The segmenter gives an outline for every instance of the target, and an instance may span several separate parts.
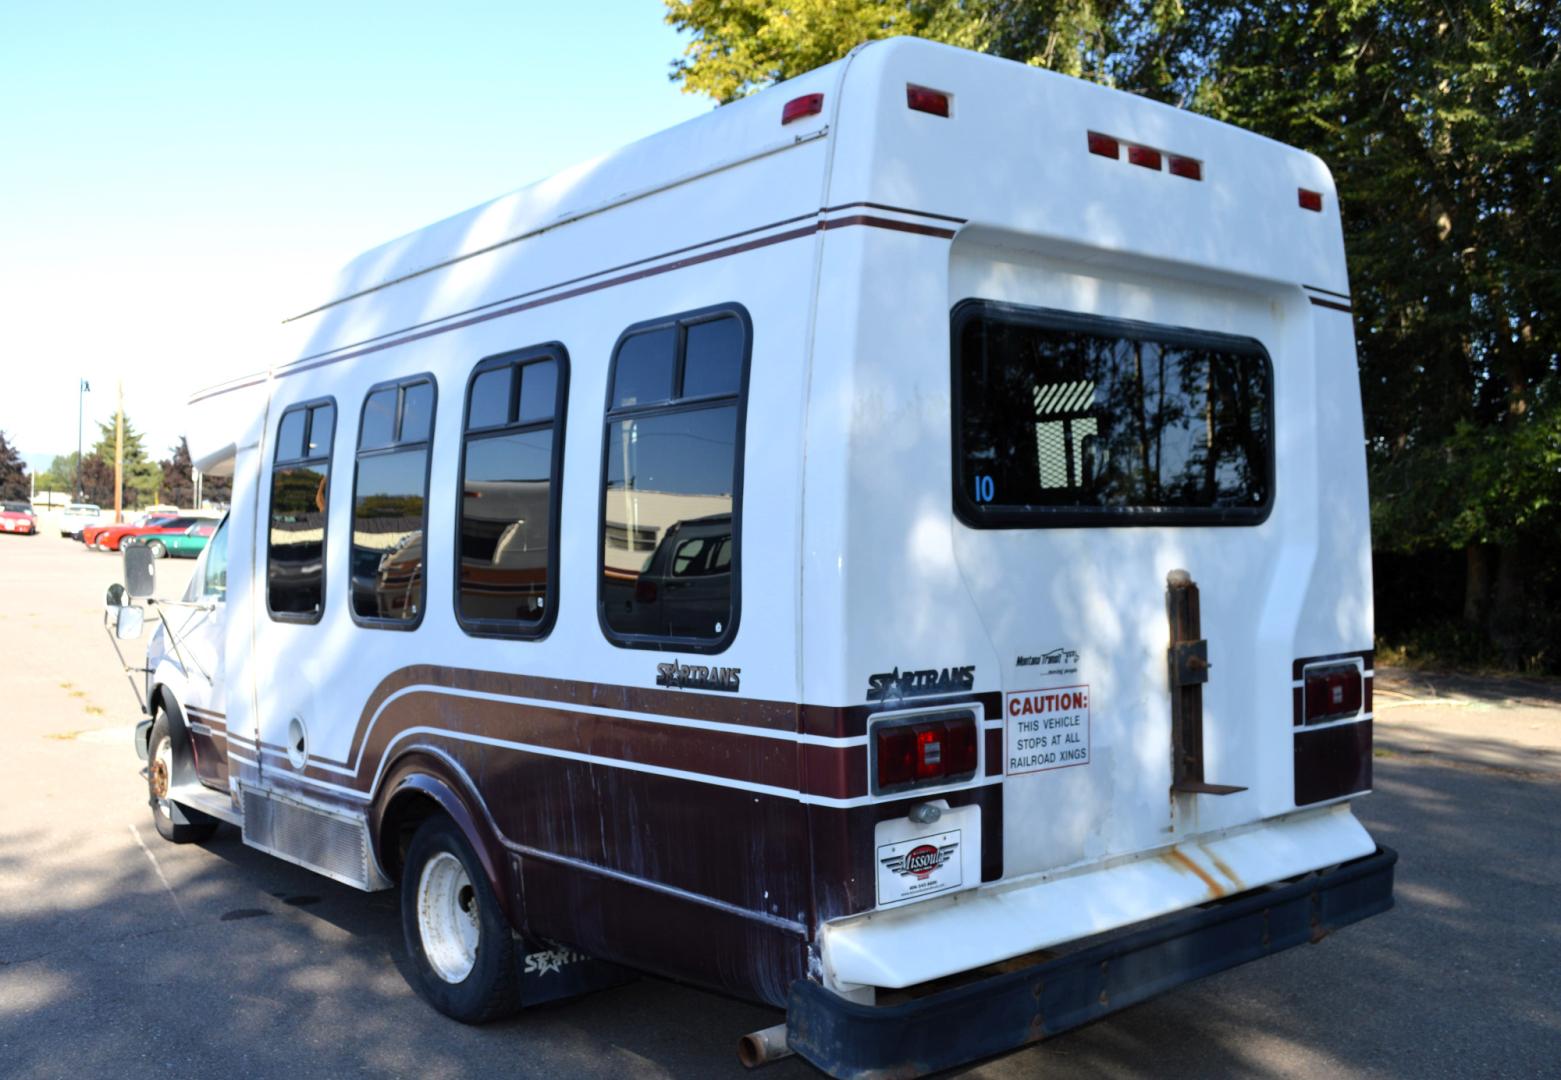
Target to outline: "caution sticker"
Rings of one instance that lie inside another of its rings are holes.
[[[1089,686],[1079,685],[1009,693],[1005,695],[1004,710],[1006,738],[1004,771],[1007,776],[1089,764],[1090,757]]]

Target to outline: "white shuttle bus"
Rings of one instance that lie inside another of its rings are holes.
[[[232,475],[232,507],[181,601],[154,600],[142,751],[157,828],[177,843],[237,824],[246,843],[364,890],[398,888],[418,990],[441,1012],[474,1023],[643,969],[785,1008],[786,1023],[742,1040],[749,1063],[793,1051],[837,1077],[929,1072],[1056,1034],[1198,977],[1299,944],[1391,907],[1394,853],[1374,843],[1351,809],[1372,784],[1372,589],[1363,429],[1338,199],[1316,157],[1196,115],[1044,71],[909,38],[863,46],[843,60],[366,253],[291,328],[297,342],[273,368],[195,394],[190,439],[203,472]],[[133,550],[125,633],[149,588]]]

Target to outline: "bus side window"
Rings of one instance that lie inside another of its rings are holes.
[[[323,614],[325,545],[328,520],[330,460],[335,421],[335,403],[333,398],[291,406],[280,417],[274,458],[267,538],[267,608],[273,620],[317,623]]]
[[[618,342],[611,367],[604,437],[599,614],[606,637],[620,646],[658,648],[671,641],[693,651],[716,652],[730,643],[739,617],[741,472],[747,372],[751,345],[751,324],[745,309],[730,304],[631,327]]]
[[[455,599],[457,619],[466,632],[477,635],[540,637],[549,630],[557,608],[558,499],[561,477],[568,357],[561,345],[553,344],[487,358],[478,363],[468,385],[459,477],[460,507]]]
[[[426,581],[424,569],[429,470],[436,392],[432,375],[424,374],[372,387],[365,398],[360,423],[352,505],[350,563],[350,600],[352,617],[361,625],[410,630],[419,625],[425,605]]]

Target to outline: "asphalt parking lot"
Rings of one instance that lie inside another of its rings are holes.
[[[6,1077],[275,1076],[731,1076],[743,1073],[733,1053],[739,1035],[780,1021],[779,1012],[650,978],[483,1028],[461,1027],[424,1006],[405,981],[394,893],[363,894],[246,848],[229,828],[203,846],[169,846],[153,830],[131,737],[137,707],[101,625],[103,589],[121,576],[119,561],[48,533],[36,538],[0,536],[0,648],[7,757],[0,817],[0,1074]],[[1348,1076],[1352,1077],[1561,1076],[1561,683],[1422,678],[1382,671],[1377,688],[1377,792],[1357,808],[1376,837],[1399,851],[1397,909],[1325,940],[1212,978],[1092,1026],[970,1070],[978,1077]],[[180,591],[192,563],[163,560],[160,593]],[[758,1073],[767,1080],[818,1075],[793,1058]]]

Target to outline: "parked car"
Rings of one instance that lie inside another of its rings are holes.
[[[82,503],[71,503],[61,513],[59,520],[61,536],[81,540],[84,528],[97,525],[102,512],[98,504]]]
[[[98,547],[98,542],[107,531],[132,529],[145,525],[159,524],[177,517],[176,513],[145,516],[139,519],[128,518],[121,522],[108,521],[91,523],[83,526],[75,537],[89,548]]]
[[[145,545],[155,558],[172,557],[196,557],[204,550],[218,523],[213,520],[203,520],[192,524],[181,533],[170,534],[161,532],[141,535],[127,535],[121,540],[122,545]]]
[[[32,507],[28,502],[10,501],[0,504],[0,531],[32,535],[37,535],[37,521]]]
[[[119,524],[97,529],[89,544],[101,550],[118,551],[126,538],[158,536],[163,537],[181,534],[197,523],[197,519],[189,517],[163,517],[150,520],[142,525]]]

